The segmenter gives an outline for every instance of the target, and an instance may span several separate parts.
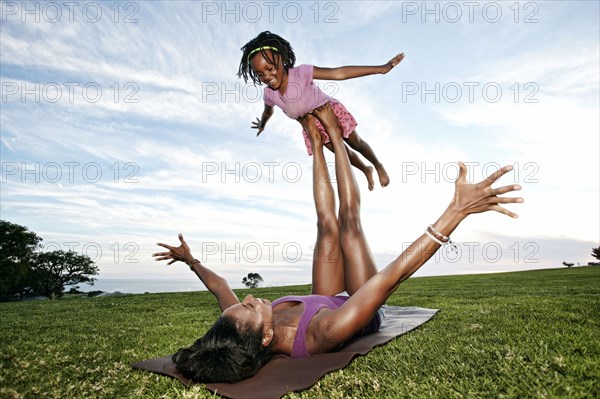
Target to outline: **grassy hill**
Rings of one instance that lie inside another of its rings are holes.
[[[429,323],[353,361],[347,368],[327,375],[310,390],[289,394],[287,398],[394,398],[405,397],[442,398],[539,397],[598,398],[600,389],[600,266],[583,267],[494,274],[411,278],[388,301],[389,305],[430,307],[442,309]],[[62,300],[13,303],[0,303],[1,335],[0,398],[171,398],[214,397],[200,386],[190,389],[171,379],[131,369],[130,364],[135,361],[166,355],[190,344],[206,331],[219,314],[216,302],[208,292],[151,294],[96,298],[67,298]],[[308,285],[236,291],[240,298],[249,293],[272,300],[284,295],[309,293]]]

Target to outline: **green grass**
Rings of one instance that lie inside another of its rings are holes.
[[[598,398],[600,389],[600,266],[493,274],[415,278],[407,280],[388,301],[389,305],[430,307],[442,309],[429,323],[355,360],[345,369],[328,374],[309,390],[289,394],[287,398],[397,398],[401,397],[468,398],[557,398]],[[208,292],[133,295],[120,297],[86,298],[77,297],[60,300],[0,304],[1,335],[0,398],[201,398],[214,396],[202,387],[186,388],[176,380],[129,368],[132,362],[166,355],[190,343],[207,330],[219,314],[216,302]],[[308,293],[309,286],[295,286],[236,291],[241,298],[248,292],[273,300],[283,295]]]

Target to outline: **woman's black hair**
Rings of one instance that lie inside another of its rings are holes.
[[[203,337],[197,340],[192,346],[180,349],[172,358],[177,370],[187,378],[195,382],[206,383],[234,383],[252,377],[265,364],[271,359],[274,354],[270,348],[262,345],[262,330],[253,326],[241,326],[233,319],[221,316]]]
[[[243,52],[238,72],[238,77],[242,77],[247,84],[249,79],[256,84],[262,84],[252,68],[250,63],[251,57],[260,52],[270,64],[277,65],[276,60],[268,55],[264,48],[250,55],[255,50],[267,46],[276,48],[281,57],[283,65],[286,71],[293,67],[295,63],[295,54],[289,42],[279,36],[268,31],[264,31],[241,48]]]

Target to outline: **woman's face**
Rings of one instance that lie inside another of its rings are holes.
[[[256,53],[251,59],[251,66],[262,83],[267,85],[274,90],[278,90],[284,81],[285,75],[285,70],[282,65],[281,58],[279,54],[271,52],[271,50],[265,50],[269,58],[276,60],[276,66],[268,62],[261,52]]]
[[[229,307],[223,312],[223,316],[232,318],[244,325],[251,325],[255,327],[263,326],[263,331],[265,331],[273,328],[273,314],[271,304],[268,300],[255,298],[251,295],[247,295],[241,303]]]

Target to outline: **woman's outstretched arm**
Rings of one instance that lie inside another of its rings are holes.
[[[182,234],[178,234],[181,245],[179,247],[175,247],[162,243],[157,243],[157,245],[162,246],[170,251],[156,253],[152,254],[156,261],[171,260],[166,265],[170,265],[178,261],[186,263],[196,274],[208,289],[216,298],[222,311],[235,304],[240,303],[238,298],[229,286],[226,280],[214,272],[202,265],[198,260],[194,258],[187,243],[185,241]]]
[[[369,322],[377,310],[398,287],[400,283],[404,281],[420,268],[440,247],[439,243],[424,233],[406,249],[400,256],[384,269],[370,279],[338,310],[324,315],[323,320],[318,320],[319,326],[327,326],[327,331],[332,331],[327,340],[333,342],[345,342]],[[492,189],[492,184],[505,174],[512,170],[512,166],[506,166],[500,169],[481,182],[474,184],[469,184],[466,179],[467,171],[466,166],[459,162],[460,172],[455,184],[455,194],[449,206],[433,225],[435,230],[445,236],[449,236],[466,217],[472,214],[490,211],[496,211],[511,217],[518,216],[501,205],[524,202],[522,198],[504,197],[503,194],[520,190],[520,185],[510,185]],[[330,328],[334,325],[335,329]]]
[[[404,53],[399,53],[387,62],[386,64],[374,66],[344,66],[331,68],[327,68],[314,66],[313,71],[313,79],[324,80],[345,80],[365,76],[376,74],[385,74],[387,73],[404,59]]]

